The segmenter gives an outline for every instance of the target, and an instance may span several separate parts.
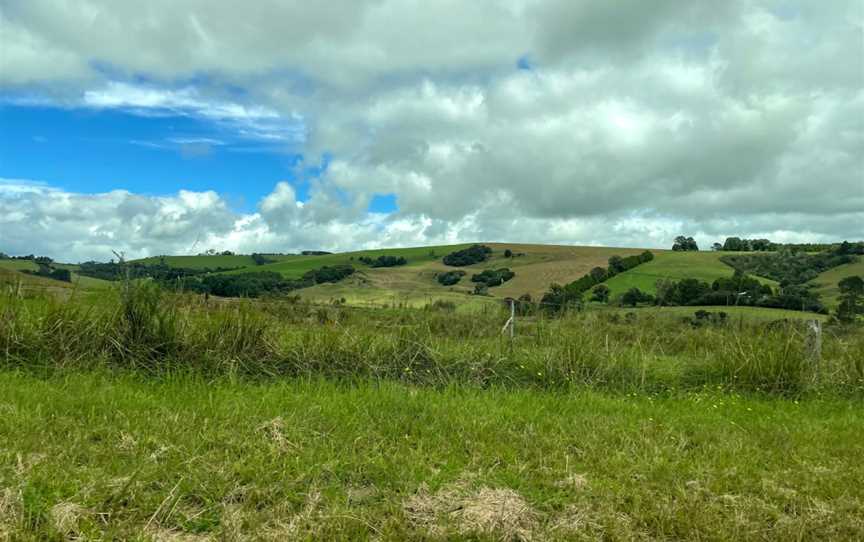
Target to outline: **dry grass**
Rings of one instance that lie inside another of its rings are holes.
[[[531,540],[538,525],[538,515],[520,494],[511,489],[482,487],[472,491],[466,482],[460,481],[433,493],[423,486],[403,503],[403,510],[410,522],[436,537],[444,536],[449,533],[490,535],[499,540],[516,541]]]

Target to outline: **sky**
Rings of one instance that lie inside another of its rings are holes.
[[[864,0],[643,1],[531,0],[351,0],[339,1],[261,0],[250,3],[221,0],[0,0],[0,251],[10,254],[43,254],[65,261],[108,260],[116,250],[130,257],[229,250],[246,253],[360,249],[488,241],[665,248],[680,234],[694,236],[703,248],[732,235],[801,243],[864,238]]]

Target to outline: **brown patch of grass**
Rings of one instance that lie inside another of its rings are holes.
[[[9,487],[0,491],[0,540],[5,540],[11,538],[11,534],[17,523],[20,523],[22,515],[22,505],[20,492]]]
[[[84,507],[76,503],[70,502],[60,502],[52,507],[49,514],[51,523],[55,530],[67,537],[74,537],[80,528],[79,524],[83,516],[89,513]]]
[[[425,486],[403,503],[403,511],[414,525],[423,529],[433,536],[440,536],[455,530],[458,534],[467,535],[472,534],[493,535],[503,540],[530,540],[537,526],[538,515],[524,498],[512,489],[483,487],[476,491],[468,492],[463,482],[458,482],[432,494]]]

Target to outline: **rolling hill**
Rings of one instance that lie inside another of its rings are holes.
[[[719,260],[725,252],[678,252],[657,250],[653,261],[645,263],[614,277],[606,282],[613,296],[620,294],[633,287],[652,294],[656,292],[656,281],[663,279],[672,279],[695,278],[711,284],[715,279],[732,276],[734,269]],[[776,288],[778,283],[769,279],[761,277],[755,277],[761,282]]]
[[[828,307],[836,307],[839,302],[839,293],[838,282],[845,277],[857,275],[858,276],[864,277],[864,257],[857,262],[842,265],[829,270],[822,273],[808,283],[813,286],[815,291],[821,295],[823,300]]]

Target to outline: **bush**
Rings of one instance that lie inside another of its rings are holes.
[[[461,278],[466,275],[465,271],[457,270],[437,274],[437,280],[441,285],[448,286],[454,285],[460,282]]]
[[[481,273],[472,275],[471,281],[477,283],[482,283],[489,287],[493,287],[498,286],[511,279],[515,276],[515,273],[508,268],[503,268],[495,270],[485,270]]]
[[[362,263],[374,268],[389,267],[401,266],[407,264],[407,260],[403,257],[399,256],[382,255],[375,259],[367,256],[358,257],[358,260]]]
[[[443,258],[443,264],[458,267],[481,263],[487,260],[492,251],[490,247],[483,245],[475,244],[468,248],[450,253]]]
[[[325,266],[315,270],[308,271],[303,275],[303,279],[310,280],[315,284],[326,283],[335,283],[353,274],[355,271],[354,267],[349,264],[342,264],[331,266]]]
[[[634,307],[640,303],[654,302],[654,298],[649,294],[643,292],[638,288],[634,287],[626,291],[621,298],[622,305]]]

